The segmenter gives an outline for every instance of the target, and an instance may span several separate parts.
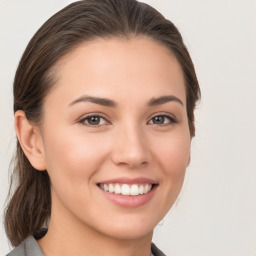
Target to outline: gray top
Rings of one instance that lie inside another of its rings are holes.
[[[36,240],[33,236],[29,236],[28,238],[24,240],[21,244],[8,254],[5,256],[45,256],[39,246]],[[161,252],[152,242],[151,249],[151,256],[167,256],[162,252]],[[47,232],[44,231],[40,234],[44,234],[41,237]],[[37,236],[38,240],[40,237],[41,236]]]
[[[5,256],[44,256],[44,255],[39,246],[37,242],[33,236],[29,236],[28,238],[24,240],[21,244],[8,254]]]

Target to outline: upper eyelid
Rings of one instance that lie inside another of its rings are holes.
[[[155,115],[157,116],[153,116],[152,119],[151,117],[147,123],[150,123],[151,122],[153,118],[160,116],[162,116],[169,119],[170,123],[170,124],[174,124],[178,122],[176,119],[169,115]],[[166,124],[156,124],[159,125],[168,125]]]
[[[85,114],[81,116],[78,118],[76,119],[79,121],[90,117],[97,116],[103,118],[109,122],[110,118],[104,114],[100,112],[94,112],[96,113],[91,113]]]
[[[159,116],[163,116],[170,117],[170,118],[175,120],[178,121],[175,115],[168,113],[164,112],[160,112],[158,113],[152,114],[149,119],[150,120],[155,117]]]

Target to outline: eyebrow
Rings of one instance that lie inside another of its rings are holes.
[[[111,107],[116,107],[117,104],[113,101],[109,99],[97,97],[89,96],[84,96],[80,97],[69,104],[69,106],[71,106],[78,103],[83,102],[90,102],[104,106]]]
[[[80,97],[69,104],[69,106],[71,106],[78,103],[85,102],[90,102],[104,106],[111,107],[116,107],[117,105],[117,103],[112,100],[105,98],[90,96],[82,96]],[[168,96],[163,96],[156,98],[152,98],[148,103],[149,106],[154,106],[163,104],[169,102],[173,101],[178,103],[183,106],[184,106],[183,102],[178,98],[176,96],[170,95],[166,95]]]
[[[150,100],[148,105],[151,106],[159,105],[172,101],[176,102],[182,105],[183,106],[184,106],[183,102],[178,98],[177,97],[172,95],[167,95],[169,96],[162,96],[157,98],[153,98]]]

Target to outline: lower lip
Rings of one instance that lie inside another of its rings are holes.
[[[150,201],[154,194],[157,186],[155,184],[153,187],[148,193],[140,195],[134,196],[130,196],[112,193],[105,191],[99,188],[106,197],[108,199],[112,202],[122,207],[133,208],[141,206],[145,204]]]

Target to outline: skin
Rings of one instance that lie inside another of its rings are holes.
[[[52,213],[48,233],[38,242],[45,255],[111,255],[150,255],[150,245],[154,228],[165,215],[174,203],[182,186],[186,168],[189,163],[191,138],[187,120],[185,86],[181,67],[172,53],[165,47],[147,38],[139,37],[127,40],[118,38],[100,39],[82,44],[58,62],[57,82],[46,98],[44,104],[44,116],[40,128],[28,123],[22,110],[15,113],[15,121],[16,131],[24,151],[31,163],[37,170],[48,170],[52,185]],[[153,197],[146,203],[138,207],[122,207],[107,199],[97,185],[101,181],[121,177],[135,178],[142,177],[154,180],[157,184]],[[73,102],[81,97],[88,96],[106,98],[115,102],[115,107],[102,105],[86,101]],[[149,106],[149,101],[156,98],[171,95],[182,101],[171,100],[160,104]],[[102,116],[98,125],[90,125],[85,117],[89,114]],[[161,116],[164,121],[160,125],[155,122],[154,116]]]

